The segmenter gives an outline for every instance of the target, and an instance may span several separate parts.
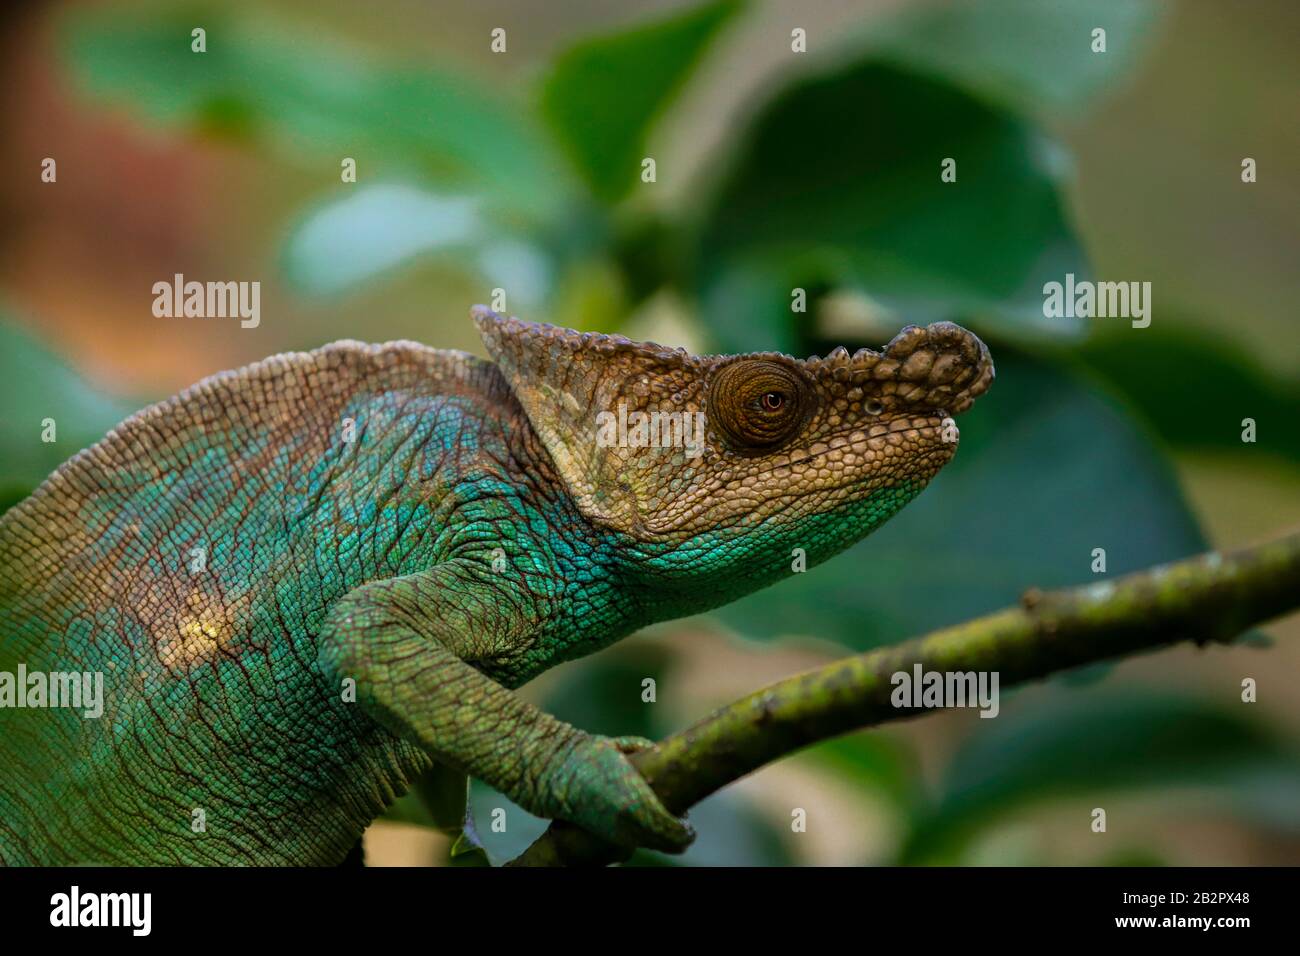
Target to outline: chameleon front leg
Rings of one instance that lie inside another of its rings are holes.
[[[612,842],[671,851],[683,850],[694,836],[689,827],[668,812],[627,758],[623,741],[590,735],[533,707],[466,662],[526,640],[529,623],[518,619],[527,602],[500,592],[494,582],[483,580],[481,567],[466,560],[453,560],[421,573],[366,584],[350,592],[330,610],[320,636],[318,656],[325,669],[338,679],[355,678],[358,704],[374,719],[396,734],[420,746],[433,758],[481,779],[538,817],[566,819]]]

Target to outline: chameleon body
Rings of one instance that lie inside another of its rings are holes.
[[[481,778],[535,814],[570,820],[614,841],[677,851],[691,840],[689,827],[666,811],[626,757],[645,742],[590,736],[524,703],[511,691],[553,664],[592,652],[648,623],[715,607],[790,574],[792,548],[803,548],[810,566],[859,540],[913,498],[956,450],[951,420],[990,385],[993,364],[976,336],[948,323],[904,330],[884,349],[800,361],[781,355],[709,356],[523,322],[476,307],[474,315],[493,361],[405,342],[371,345],[346,341],[220,374],[130,418],[0,518],[0,670],[102,673],[103,715],[90,719],[74,708],[0,708],[0,861],[10,864],[336,864],[348,856],[367,823],[433,766]],[[640,448],[641,431],[622,445],[599,441],[597,417],[624,409],[702,415],[702,444]]]

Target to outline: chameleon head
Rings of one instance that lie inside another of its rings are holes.
[[[881,351],[836,349],[828,357],[800,360],[778,353],[696,357],[683,350],[522,322],[477,306],[473,314],[487,345],[586,518],[641,542],[661,544],[687,556],[694,550],[723,548],[761,526],[763,537],[780,548],[804,535],[830,554],[863,536],[914,496],[955,453],[958,433],[951,416],[965,411],[990,386],[995,373],[987,348],[974,334],[949,322],[903,329]]]

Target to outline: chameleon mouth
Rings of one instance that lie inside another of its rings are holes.
[[[944,424],[945,415],[941,410],[930,414],[901,417],[891,421],[858,427],[847,433],[831,437],[808,447],[796,448],[783,453],[780,458],[756,477],[786,477],[801,467],[827,460],[850,473],[848,480],[825,489],[851,486],[871,477],[869,473],[855,474],[862,463],[859,458],[888,454],[890,446],[911,458],[934,457],[940,465],[951,457],[957,446],[955,423]],[[928,447],[918,453],[915,445],[919,441]],[[943,431],[951,426],[952,436],[945,440]],[[908,442],[914,446],[907,452]]]
[[[896,483],[899,477],[925,484],[954,456],[957,440],[944,441],[942,435],[947,426],[936,413],[881,423],[836,436],[807,448],[798,448],[786,453],[789,457],[751,476],[755,479],[774,478],[797,478],[802,469],[824,467],[821,463],[831,464],[835,472],[830,480],[809,488],[802,487],[768,502],[762,521],[775,519],[792,500],[819,500],[816,510],[827,510],[858,499],[871,486],[888,487]],[[884,454],[888,445],[894,445],[896,463],[907,462],[901,470],[870,466],[867,459]],[[734,515],[718,523],[718,527],[739,526],[752,519],[754,515]],[[648,526],[651,531],[667,530],[655,526],[653,519]],[[925,447],[914,447],[919,439]]]

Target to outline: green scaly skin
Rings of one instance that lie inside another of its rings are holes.
[[[373,346],[347,341],[221,374],[135,416],[59,469],[33,495],[0,518],[0,671],[102,672],[105,712],[96,720],[70,709],[0,707],[0,861],[9,864],[338,864],[388,803],[434,766],[479,777],[536,815],[567,819],[615,842],[680,851],[693,836],[686,824],[668,813],[625,757],[641,743],[589,735],[524,703],[511,691],[554,664],[598,650],[645,624],[717,606],[790,574],[792,549],[803,548],[810,566],[859,540],[911,500],[956,450],[948,415],[965,410],[993,379],[987,351],[973,335],[950,324],[903,330],[885,350],[801,361],[778,355],[699,357],[655,346],[526,323],[474,310],[493,362],[404,342]],[[603,447],[596,439],[596,414],[628,409],[702,412],[708,425],[703,449]]]

